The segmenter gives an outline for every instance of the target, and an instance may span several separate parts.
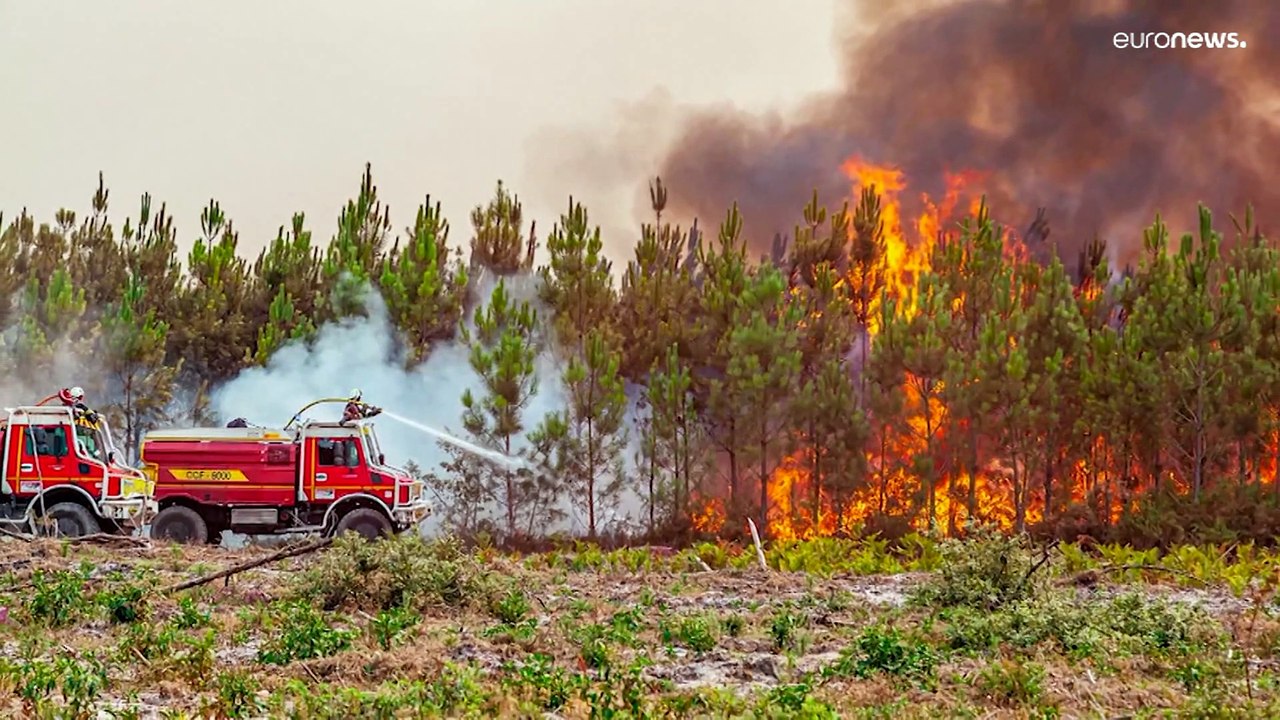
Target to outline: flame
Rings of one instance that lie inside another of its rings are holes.
[[[713,498],[701,502],[702,508],[692,516],[692,525],[695,530],[701,533],[712,534],[718,533],[724,525],[726,518],[723,500],[719,498]],[[695,508],[698,503],[694,503]]]
[[[912,459],[932,453],[936,462],[942,458],[946,442],[940,428],[945,426],[946,410],[935,389],[927,398],[910,378],[903,388],[909,416],[905,433],[881,426],[882,442],[868,449],[869,480],[839,507],[829,493],[813,493],[805,450],[786,458],[768,480],[767,492],[771,504],[768,531],[775,539],[802,539],[850,531],[877,514],[899,514],[915,509],[909,520],[916,528],[948,528],[964,521],[970,477],[963,473],[934,472],[932,484],[912,466]],[[867,188],[879,195],[884,235],[885,292],[896,300],[900,311],[909,319],[918,311],[916,288],[922,276],[931,271],[934,248],[959,223],[958,209],[965,208],[971,216],[978,214],[982,200],[970,190],[983,181],[983,175],[969,170],[945,175],[945,192],[938,201],[922,193],[919,197],[920,212],[907,223],[902,198],[908,187],[902,170],[852,157],[841,166],[851,182],[851,195],[856,198]],[[973,490],[986,517],[1008,527],[1014,520],[1007,493],[1000,487],[1003,474],[987,467],[975,480]],[[866,330],[873,342],[880,329],[872,322]]]
[[[902,410],[884,418],[869,417],[871,433],[866,449],[867,469],[854,486],[831,491],[839,471],[824,460],[826,449],[801,442],[798,450],[783,459],[765,481],[769,508],[765,531],[775,540],[796,540],[854,532],[876,518],[899,521],[916,530],[956,531],[973,519],[1013,529],[1019,522],[1028,527],[1044,519],[1047,503],[1055,513],[1067,507],[1087,507],[1093,515],[1116,523],[1133,510],[1134,498],[1148,487],[1138,487],[1116,445],[1099,438],[1091,442],[1086,457],[1030,468],[1021,460],[984,460],[970,473],[968,458],[988,456],[987,439],[970,431],[966,420],[950,418],[937,379],[929,386],[908,373],[901,388]],[[855,199],[867,188],[879,196],[884,245],[883,265],[884,293],[895,301],[896,311],[909,321],[919,312],[917,295],[921,278],[932,271],[938,245],[961,230],[961,219],[984,212],[980,191],[985,176],[970,170],[945,174],[945,190],[937,200],[923,193],[913,198],[902,170],[853,157],[842,164]],[[719,499],[702,501],[692,523],[699,531],[715,533],[725,526],[725,503]],[[1265,438],[1268,447],[1248,471],[1259,477],[1273,477],[1280,454],[1279,430]],[[1014,266],[1030,261],[1026,246],[1012,233],[1002,228],[999,233],[1005,259]],[[1106,279],[1092,279],[1075,288],[1077,302],[1085,306],[1097,299]],[[882,308],[873,306],[864,331],[867,345],[873,347],[882,330],[876,323]],[[951,306],[952,312],[963,313],[967,298],[958,296]],[[1172,473],[1164,473],[1161,482],[1177,484]],[[802,298],[801,287],[792,287],[793,295]],[[852,274],[842,282],[850,285],[857,280]],[[974,440],[978,450],[967,447]]]

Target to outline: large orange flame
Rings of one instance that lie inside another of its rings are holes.
[[[918,528],[955,523],[964,513],[963,495],[950,490],[969,487],[967,475],[936,473],[932,494],[911,461],[932,445],[936,451],[944,441],[940,432],[946,410],[935,393],[925,397],[910,380],[903,389],[910,415],[905,433],[886,428],[868,452],[870,477],[866,487],[838,509],[830,496],[814,498],[804,451],[797,452],[780,464],[769,480],[768,493],[771,505],[769,534],[776,539],[796,539],[851,531],[875,515],[898,515],[922,506],[921,497],[932,496],[925,513],[908,518]],[[977,172],[948,173],[944,195],[938,202],[923,193],[919,199],[920,212],[908,223],[904,222],[903,194],[908,188],[903,172],[895,167],[872,164],[854,156],[841,166],[851,181],[851,195],[856,198],[866,187],[879,196],[884,234],[885,289],[908,319],[917,312],[916,286],[922,275],[931,271],[931,257],[937,243],[959,220],[957,209],[963,206],[972,214],[977,213],[982,200],[970,191],[982,178]],[[1009,524],[1014,514],[1001,506],[1008,503],[1007,495],[998,489],[1000,473],[984,472],[975,487],[981,504],[991,518]],[[874,339],[880,329],[873,324],[865,330]]]

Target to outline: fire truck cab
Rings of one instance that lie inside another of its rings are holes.
[[[144,436],[141,452],[143,472],[154,481],[159,511],[151,526],[151,536],[186,543],[217,543],[224,530],[249,535],[320,532],[328,536],[351,530],[371,539],[417,525],[431,513],[422,484],[404,470],[387,465],[372,422],[363,418],[348,422],[304,422],[294,428],[276,429],[251,426],[152,431]]]
[[[37,405],[5,408],[0,430],[3,441],[3,475],[0,479],[0,525],[31,529],[41,533],[74,537],[103,532],[131,532],[141,528],[158,507],[151,496],[152,485],[139,470],[124,465],[105,419],[67,406],[45,405],[54,395]]]

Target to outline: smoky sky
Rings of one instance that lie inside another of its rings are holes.
[[[996,218],[1021,233],[1041,206],[1046,209],[1052,241],[1066,257],[1096,235],[1107,241],[1116,259],[1130,261],[1141,247],[1141,230],[1159,210],[1177,233],[1189,228],[1198,201],[1215,211],[1220,229],[1230,228],[1226,213],[1240,214],[1252,202],[1265,230],[1280,207],[1280,186],[1265,181],[1264,168],[1280,149],[1280,113],[1277,108],[1280,56],[1272,39],[1280,30],[1280,6],[1265,1],[1191,2],[1013,2],[885,3],[869,0],[843,15],[839,44],[843,81],[839,89],[810,98],[792,116],[758,115],[715,107],[688,116],[659,164],[659,173],[670,189],[669,212],[715,224],[735,199],[743,211],[750,245],[762,251],[777,232],[790,233],[814,189],[828,205],[849,197],[850,184],[839,168],[849,155],[902,168],[908,184],[907,203],[920,192],[941,193],[946,171],[969,169],[986,174],[983,187]],[[1116,49],[1112,40],[1117,32],[1237,32],[1247,48]]]

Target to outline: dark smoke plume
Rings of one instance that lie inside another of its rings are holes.
[[[842,21],[843,88],[807,103],[803,114],[788,121],[716,109],[689,118],[661,165],[661,177],[671,189],[669,212],[716,222],[735,199],[744,211],[746,232],[755,250],[766,253],[775,233],[790,233],[814,187],[829,205],[849,197],[850,184],[839,168],[849,155],[902,168],[908,184],[904,202],[924,192],[940,195],[945,171],[971,169],[987,174],[983,186],[997,219],[1023,234],[1041,206],[1046,209],[1053,243],[1069,259],[1097,235],[1109,242],[1114,260],[1130,261],[1141,248],[1141,230],[1159,210],[1177,233],[1190,228],[1197,201],[1216,211],[1218,229],[1229,229],[1226,212],[1240,214],[1252,202],[1265,229],[1280,210],[1280,183],[1268,182],[1264,170],[1280,156],[1280,58],[1274,38],[1280,36],[1280,6],[1266,0],[1213,2],[1069,1],[1044,2],[972,0],[925,4],[866,0]],[[1248,45],[1242,49],[1116,49],[1112,40],[1117,32],[1236,32]]]

